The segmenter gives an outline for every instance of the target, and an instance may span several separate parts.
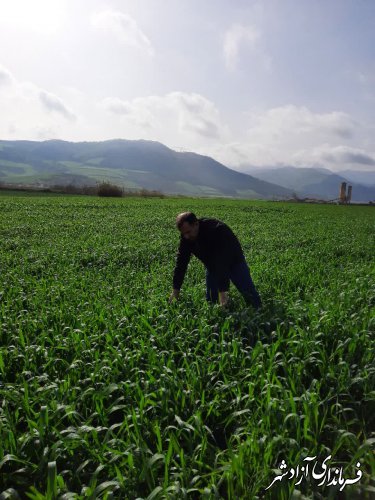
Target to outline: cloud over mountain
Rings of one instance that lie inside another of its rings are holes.
[[[365,151],[360,149],[343,146],[337,146],[339,147],[327,148],[321,148],[318,152],[320,158],[324,161],[341,165],[343,164],[350,165],[375,166],[375,154],[370,154]]]
[[[149,96],[126,101],[116,98],[106,98],[99,105],[107,111],[117,115],[127,122],[131,122],[142,129],[153,129],[156,133],[155,137],[161,139],[164,134],[173,134],[175,142],[180,134],[187,133],[210,139],[219,138],[222,134],[219,112],[214,104],[203,96],[198,94],[175,91],[163,96]]]
[[[334,148],[348,146],[355,137],[360,125],[354,121],[350,115],[344,112],[336,111],[325,113],[317,113],[303,106],[288,105],[270,109],[266,111],[249,115],[249,124],[246,134],[239,140],[229,143],[221,148],[221,161],[225,161],[230,165],[245,163],[256,165],[272,165],[285,164],[301,166],[312,165],[322,160],[322,145],[324,145],[325,160],[328,160],[327,153]]]

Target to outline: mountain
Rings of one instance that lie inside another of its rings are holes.
[[[206,195],[251,198],[288,198],[293,193],[289,189],[230,169],[209,157],[193,153],[177,152],[157,142],[140,140],[136,141],[123,140],[122,139],[98,142],[82,142],[76,143],[57,140],[39,142],[33,141],[0,141],[0,182],[49,186],[59,184],[94,185],[99,181],[105,180],[129,188],[159,190],[165,193],[192,195]]]
[[[248,167],[245,172],[267,182],[271,181],[279,185],[292,190],[299,196],[306,197],[312,197],[330,200],[338,199],[341,182],[346,182],[352,186],[352,201],[363,202],[371,201],[375,199],[375,186],[366,186],[356,182],[352,182],[346,177],[342,175],[336,174],[327,169],[321,168],[299,168],[295,167],[263,168],[254,168]]]

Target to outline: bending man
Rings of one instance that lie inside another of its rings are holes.
[[[193,212],[186,212],[178,215],[176,219],[176,225],[181,235],[173,279],[173,290],[169,301],[178,298],[189,261],[192,254],[202,261],[206,268],[206,299],[210,302],[218,302],[223,306],[227,305],[230,280],[235,285],[247,303],[257,309],[261,306],[261,299],[254,285],[240,244],[237,238],[229,227],[218,219],[204,218],[197,218]]]

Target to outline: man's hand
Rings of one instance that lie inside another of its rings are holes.
[[[175,300],[178,300],[180,292],[181,291],[177,289],[173,289],[173,290],[169,298],[169,303],[171,303]]]
[[[228,292],[219,292],[219,300],[220,306],[224,307],[228,305],[229,299]]]

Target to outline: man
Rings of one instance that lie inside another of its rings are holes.
[[[206,299],[210,302],[219,302],[222,307],[228,304],[228,293],[230,281],[235,285],[244,298],[247,304],[251,304],[257,310],[261,305],[261,299],[254,285],[240,244],[237,238],[228,226],[217,219],[205,218],[198,219],[193,212],[186,212],[178,215],[176,219],[176,225],[181,235],[173,279],[173,290],[170,298],[170,302],[178,298],[189,261],[192,254],[201,260],[206,267]]]

